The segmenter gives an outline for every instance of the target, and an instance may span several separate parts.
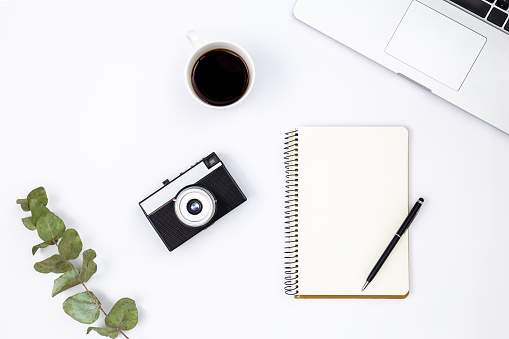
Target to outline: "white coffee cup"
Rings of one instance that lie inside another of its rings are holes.
[[[189,91],[194,98],[203,105],[211,108],[220,109],[231,107],[236,105],[243,101],[249,94],[253,86],[255,78],[255,70],[253,62],[248,53],[240,46],[231,42],[223,41],[215,41],[204,44],[199,36],[195,31],[192,30],[187,33],[187,37],[194,51],[187,63],[185,75],[185,80]],[[247,67],[249,76],[247,88],[245,90],[242,96],[236,101],[230,104],[219,106],[210,104],[200,98],[194,89],[192,81],[192,75],[193,69],[197,61],[205,54],[210,51],[219,49],[228,50],[241,57]]]

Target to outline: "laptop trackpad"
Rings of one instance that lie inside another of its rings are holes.
[[[432,78],[455,90],[459,90],[461,86],[486,42],[486,38],[425,5],[417,1],[413,1],[388,45],[385,51],[392,56]]]

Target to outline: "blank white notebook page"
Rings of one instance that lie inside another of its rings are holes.
[[[408,231],[401,239],[377,275],[364,292],[360,292],[368,275],[408,214],[408,131],[403,127],[306,127],[298,129],[298,168],[299,172],[298,243],[299,268],[298,295],[331,295],[351,296],[356,295],[403,296],[409,292]]]

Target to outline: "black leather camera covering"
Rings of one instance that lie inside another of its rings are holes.
[[[210,173],[197,182],[192,186],[199,186],[208,189],[214,196],[217,200],[216,207],[216,212],[213,218],[208,224],[201,227],[190,227],[180,222],[175,213],[174,201],[172,200],[150,215],[149,214],[148,218],[156,231],[169,250],[173,250],[203,230],[210,226],[217,220],[247,200],[243,193],[240,189],[223,164],[223,165]]]

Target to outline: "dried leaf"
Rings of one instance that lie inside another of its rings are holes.
[[[74,229],[67,229],[63,234],[58,246],[58,250],[61,256],[64,260],[76,259],[81,252],[82,248],[82,242],[77,231]]]
[[[136,307],[135,301],[129,298],[123,298],[117,301],[105,319],[105,323],[108,327],[113,328],[117,328],[123,330],[130,330],[135,327],[138,321],[138,311]]]
[[[22,210],[26,212],[30,211],[27,199],[17,199],[16,202],[16,204],[19,204],[21,206]]]
[[[119,333],[120,332],[116,329],[110,328],[103,328],[93,327],[89,327],[87,330],[87,334],[89,334],[92,330],[96,331],[100,335],[112,338],[117,338]]]
[[[40,187],[33,190],[29,193],[27,197],[28,204],[29,206],[32,199],[36,199],[42,203],[44,207],[45,206],[46,206],[48,202],[48,198],[45,190],[44,187]]]
[[[92,292],[82,292],[68,298],[64,301],[63,306],[64,311],[70,316],[74,319],[82,323],[87,324],[91,324],[97,320],[100,314],[99,307],[96,303],[96,300],[100,304],[97,298]]]
[[[36,226],[33,224],[32,223],[32,218],[30,217],[26,217],[21,219],[25,227],[30,230],[36,230]]]
[[[75,270],[69,270],[62,275],[56,279],[55,279],[52,292],[52,298],[61,292],[80,284],[80,283],[77,279],[79,275],[79,270],[73,271]]]
[[[44,248],[45,248],[49,246],[48,243],[44,242],[42,243],[41,243],[32,247],[32,254],[35,255],[35,253],[39,250],[37,249]]]
[[[49,246],[49,245],[53,245],[55,244],[51,241],[52,242],[44,242],[37,245],[33,246],[32,251],[32,253],[34,256],[38,249],[43,248],[45,248]]]
[[[52,241],[57,242],[58,240],[63,234],[65,230],[65,226],[62,220],[57,216],[51,212],[47,211],[49,212],[44,214],[38,219],[36,226],[37,226],[37,231],[39,236],[42,240],[47,242]]]
[[[51,272],[56,273],[64,273],[74,268],[69,262],[63,260],[59,255],[56,254],[40,262],[35,263],[34,267],[37,272],[44,273],[49,273]]]
[[[97,269],[97,264],[92,260],[96,257],[96,253],[93,249],[89,249],[83,252],[83,262],[79,279],[82,282],[86,282],[90,279],[92,275],[96,273]]]
[[[37,222],[40,217],[47,213],[49,213],[49,209],[46,208],[40,201],[36,199],[32,199],[29,204],[30,210],[32,214],[31,221],[33,225],[37,225]]]

